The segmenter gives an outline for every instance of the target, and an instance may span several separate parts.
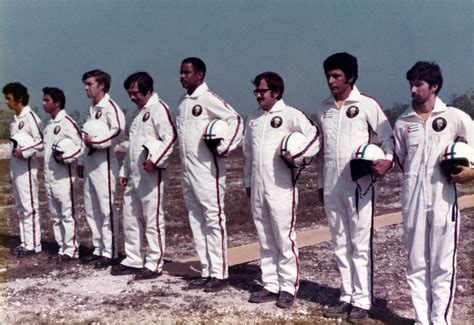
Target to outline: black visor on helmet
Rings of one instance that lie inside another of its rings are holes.
[[[371,174],[371,170],[373,162],[369,160],[361,159],[354,159],[350,161],[350,167],[352,180],[355,182],[365,175]]]
[[[454,159],[444,160],[440,162],[440,166],[444,175],[448,178],[460,172],[461,171],[459,167],[456,166],[461,166],[470,167],[468,159],[464,158],[452,158]]]

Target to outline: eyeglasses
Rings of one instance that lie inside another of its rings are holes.
[[[270,91],[270,89],[266,88],[268,89],[255,89],[253,92],[256,97],[258,95],[262,96],[268,91]]]

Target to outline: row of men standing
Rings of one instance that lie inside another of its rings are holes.
[[[75,122],[64,112],[64,94],[58,93],[56,88],[44,88],[43,106],[52,118],[44,130],[46,184],[51,213],[55,219],[54,232],[60,248],[57,258],[63,260],[78,258],[77,221],[73,200],[73,171],[70,164],[57,163],[72,158],[52,154],[51,144],[60,136],[67,136],[86,146],[85,153],[79,157],[77,174],[84,179],[84,193],[86,216],[92,231],[94,253],[81,259],[83,263],[93,262],[98,269],[112,265],[112,275],[134,274],[135,279],[151,279],[161,275],[164,247],[163,193],[167,177],[167,160],[178,137],[183,175],[182,184],[195,246],[201,262],[201,277],[190,282],[189,288],[202,288],[210,293],[225,288],[228,276],[227,245],[224,208],[225,176],[225,156],[237,146],[243,137],[243,121],[233,108],[209,89],[204,81],[206,70],[204,62],[197,58],[187,58],[181,64],[181,84],[188,91],[180,100],[175,127],[168,106],[153,91],[153,81],[147,73],[132,74],[123,84],[130,98],[137,106],[138,111],[130,127],[130,143],[123,165],[120,169],[112,149],[124,133],[125,119],[119,107],[109,96],[110,76],[99,70],[90,71],[83,76],[87,96],[92,99],[88,119],[102,120],[108,127],[108,133],[98,140],[82,134]],[[275,72],[265,72],[254,78],[255,94],[259,107],[247,120],[243,147],[245,158],[244,181],[261,246],[262,289],[251,294],[249,301],[257,303],[275,301],[279,307],[289,307],[294,303],[299,284],[299,265],[295,229],[297,199],[296,169],[288,166],[299,166],[317,153],[318,185],[328,219],[342,281],[340,302],[328,310],[326,317],[348,316],[354,322],[366,319],[372,304],[372,240],[375,188],[369,185],[384,175],[393,165],[394,149],[393,132],[379,104],[372,98],[359,92],[355,84],[358,75],[356,58],[346,53],[338,53],[329,57],[323,64],[331,96],[323,102],[317,116],[317,126],[303,113],[283,102],[284,82]],[[9,106],[17,112],[11,127],[12,136],[25,127],[37,141],[29,148],[12,151],[12,176],[20,218],[20,231],[22,243],[15,253],[23,257],[41,251],[35,174],[34,159],[22,159],[22,152],[41,150],[43,143],[39,118],[28,108],[27,92],[17,96],[10,83],[3,90]],[[435,114],[425,117],[431,119],[449,110],[449,132],[443,132],[437,147],[455,140],[455,136],[462,136],[472,145],[472,134],[467,131],[472,120],[459,110],[447,108],[436,96],[443,84],[426,77],[435,65],[424,62],[414,66],[406,76],[410,82],[415,116],[422,105],[432,104]],[[446,278],[454,274],[454,266],[446,271],[441,289],[426,283],[426,276],[414,271],[408,274],[418,318],[422,324],[444,318],[448,323],[452,302],[452,289],[445,290]],[[373,162],[372,175],[355,184],[350,175],[349,162],[355,149],[371,140],[372,131],[386,156]],[[426,120],[419,120],[410,112],[405,112],[395,126],[397,150],[402,164],[408,166],[418,153],[406,148],[407,132],[414,132],[404,124],[424,124]],[[116,265],[118,224],[117,214],[113,202],[116,174],[120,185],[125,186],[123,216],[126,259]],[[213,119],[225,120],[228,126],[227,134],[222,140],[211,145],[202,140],[203,131]],[[300,132],[306,137],[300,151],[280,156],[281,139],[291,132]],[[410,251],[424,242],[425,229],[405,228],[410,235],[407,244]],[[149,139],[159,141],[161,150],[155,155],[142,149]],[[404,203],[421,194],[405,188]],[[359,195],[356,189],[361,186],[371,190],[370,195]],[[421,286],[430,293],[421,298],[417,292]],[[439,269],[445,261],[440,261],[440,267],[424,265],[415,268]],[[424,161],[427,168],[434,169],[435,161]],[[143,249],[143,238],[147,238],[148,250]],[[411,257],[408,269],[418,261]],[[438,138],[446,125],[441,130],[433,129]],[[407,211],[403,216],[409,219],[413,211]],[[452,242],[449,250],[453,255],[455,250]],[[436,173],[438,183],[444,181]]]

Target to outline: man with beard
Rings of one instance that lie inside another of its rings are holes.
[[[456,252],[459,233],[459,217],[457,207],[457,197],[456,186],[443,174],[439,164],[439,157],[446,147],[461,137],[472,147],[474,146],[474,123],[467,114],[456,108],[447,105],[437,96],[443,85],[442,73],[438,65],[433,62],[419,61],[407,72],[406,77],[409,82],[412,99],[412,104],[397,120],[394,130],[396,145],[396,154],[403,172],[402,207],[404,234],[405,243],[408,250],[408,260],[406,272],[418,323],[423,324],[450,324],[454,297],[456,266]],[[461,173],[452,177],[452,181],[462,183],[474,179],[471,167],[464,167]]]

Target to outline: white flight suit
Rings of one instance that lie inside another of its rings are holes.
[[[226,220],[224,212],[224,199],[226,172],[224,157],[232,150],[236,148],[242,138],[243,126],[242,119],[233,108],[214,93],[208,89],[207,83],[202,83],[191,95],[185,94],[180,99],[176,120],[183,177],[182,182],[183,192],[193,235],[195,247],[200,259],[202,277],[214,277],[218,279],[224,279],[228,277]],[[212,119],[223,119],[229,126],[227,138],[223,139],[217,149],[217,154],[213,154],[201,138],[206,127]]]
[[[93,254],[109,258],[118,258],[118,238],[119,230],[117,210],[114,201],[115,185],[119,170],[118,162],[113,148],[122,141],[125,128],[125,117],[119,106],[106,94],[99,102],[98,104],[89,108],[89,119],[98,119],[105,123],[109,128],[109,134],[103,139],[95,139],[92,145],[92,149],[86,148],[82,157],[84,166],[84,205],[86,214],[86,218],[91,229],[94,248]]]
[[[32,150],[36,153],[29,158],[17,158],[12,154],[10,161],[10,175],[12,182],[17,212],[19,219],[19,227],[21,243],[21,247],[27,250],[34,250],[36,253],[41,252],[41,240],[40,217],[38,198],[38,181],[37,177],[38,171],[38,162],[35,154],[43,149],[43,138],[41,122],[37,114],[31,110],[30,106],[25,106],[19,116],[14,115],[12,123],[10,125],[10,135],[12,136],[19,132],[25,132],[31,136],[35,142],[31,147],[21,150],[24,152]]]
[[[452,307],[454,298],[456,266],[456,252],[459,235],[459,216],[455,208],[456,196],[455,186],[442,173],[439,164],[439,157],[444,148],[455,141],[457,137],[463,137],[470,146],[474,146],[474,123],[468,115],[456,108],[447,106],[437,97],[435,106],[425,123],[410,106],[399,118],[395,125],[396,154],[403,171],[402,208],[405,243],[409,253],[406,273],[418,322],[422,324],[451,324]]]
[[[162,272],[165,239],[164,206],[164,189],[168,178],[167,161],[173,150],[173,146],[177,139],[177,135],[168,105],[164,102],[154,93],[143,107],[139,110],[130,127],[129,138],[129,147],[122,167],[120,171],[120,176],[128,180],[123,199],[123,224],[126,259],[122,261],[123,265],[136,268],[145,267],[155,272]],[[152,172],[145,171],[143,164],[147,157],[147,153],[143,146],[146,142],[151,140],[162,141],[164,149],[160,155],[153,163],[159,168]],[[145,236],[148,246],[146,252],[143,242]]]
[[[59,246],[58,255],[67,255],[73,258],[79,258],[79,222],[80,216],[74,191],[76,184],[76,177],[75,173],[76,161],[82,153],[83,144],[80,130],[74,120],[63,109],[58,112],[55,118],[49,120],[44,129],[44,142],[45,146],[44,155],[44,172],[46,193],[49,207],[53,222],[53,229],[55,240]],[[69,164],[60,164],[54,158],[52,146],[58,139],[70,138],[79,149],[67,155],[63,155],[63,158],[74,161]]]
[[[367,175],[359,179],[357,183],[352,181],[349,162],[352,154],[358,147],[375,139],[384,152],[386,160],[393,160],[394,141],[392,129],[379,103],[374,99],[362,93],[354,86],[351,92],[339,109],[332,95],[323,102],[317,114],[317,123],[322,133],[324,151],[317,157],[318,187],[324,189],[324,204],[335,252],[336,260],[342,279],[340,301],[345,302],[366,310],[371,308],[373,298],[373,253],[372,249],[373,221],[375,210],[376,189],[372,185],[372,175]]]
[[[279,100],[268,112],[260,108],[251,115],[247,121],[244,142],[245,167],[244,172],[244,184],[246,188],[251,188],[251,208],[260,243],[262,281],[266,290],[275,293],[285,291],[295,296],[299,286],[299,266],[295,227],[298,198],[298,191],[296,185],[296,179],[297,169],[288,167],[280,155],[281,140],[290,132],[301,132],[306,138],[302,151],[293,155],[296,163],[301,163],[304,158],[308,160],[318,152],[320,147],[319,132],[314,124],[303,112],[285,104],[284,100]]]

